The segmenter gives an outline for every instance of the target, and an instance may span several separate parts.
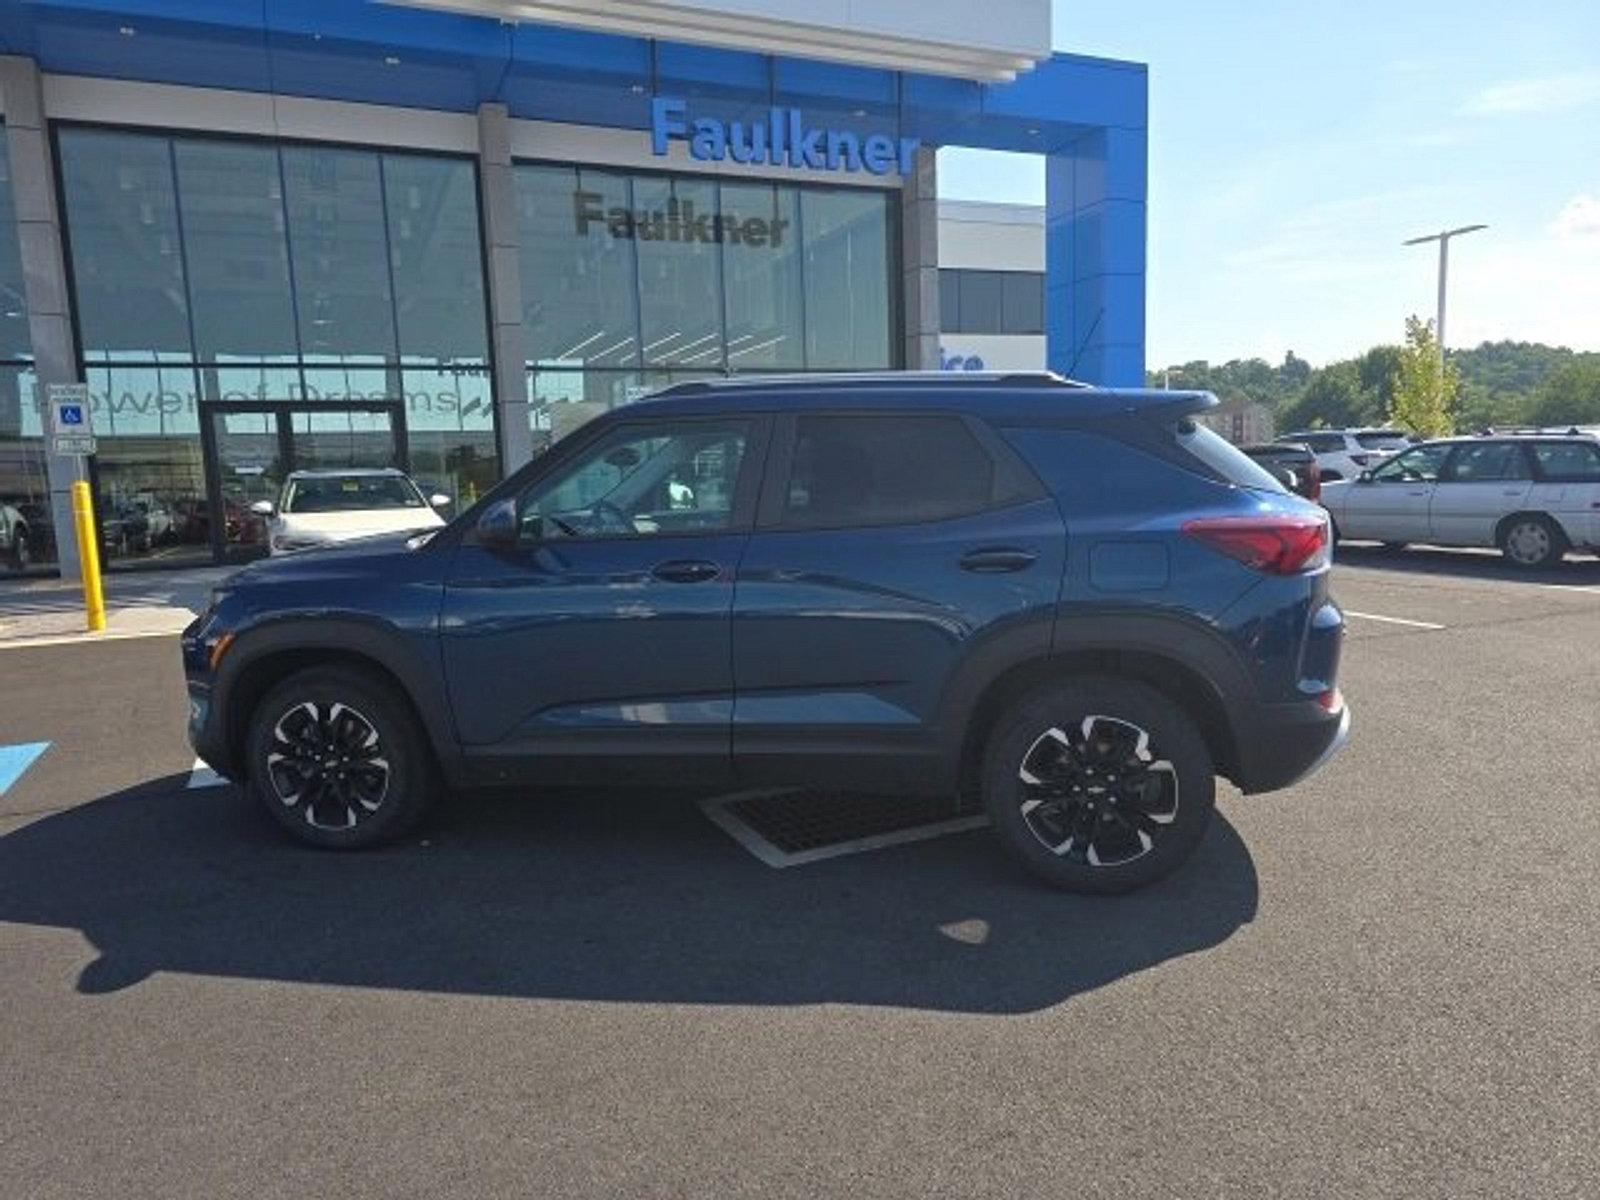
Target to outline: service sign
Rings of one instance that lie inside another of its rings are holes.
[[[96,453],[97,446],[93,433],[89,392],[86,384],[51,384],[46,391],[52,454],[71,456],[87,456]]]

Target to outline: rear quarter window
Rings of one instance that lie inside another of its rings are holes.
[[[1207,473],[1226,482],[1251,489],[1279,492],[1286,491],[1273,475],[1235,446],[1207,427],[1187,417],[1172,423],[1169,429],[1175,445],[1183,454],[1201,463]]]
[[[1574,441],[1553,443],[1535,443],[1534,455],[1542,479],[1552,482],[1573,482],[1600,483],[1600,445]]]

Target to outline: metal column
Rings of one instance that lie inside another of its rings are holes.
[[[908,369],[934,370],[940,368],[940,335],[936,150],[925,145],[917,150],[914,171],[903,180],[900,198],[902,300],[903,320],[903,366]]]
[[[503,472],[508,475],[531,459],[532,447],[527,396],[525,337],[523,332],[518,222],[510,147],[510,126],[506,106],[486,103],[478,109],[480,210],[483,214],[493,369],[493,384]]]

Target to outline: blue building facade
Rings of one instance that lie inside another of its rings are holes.
[[[588,416],[674,379],[738,371],[938,367],[935,149],[953,146],[1040,154],[1047,162],[1045,322],[1050,367],[1095,383],[1138,385],[1144,371],[1147,86],[1143,66],[1055,53],[1006,82],[973,79],[355,0],[0,0],[0,100],[6,125],[0,192],[0,517],[29,525],[23,559],[75,568],[59,500],[71,466],[47,455],[36,399],[50,383],[88,383],[101,447],[93,471],[112,562],[193,562],[257,552],[248,509],[290,467],[393,460],[463,502]]]

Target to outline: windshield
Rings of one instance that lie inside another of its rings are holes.
[[[1213,474],[1235,485],[1254,489],[1281,492],[1286,490],[1273,475],[1212,429],[1186,417],[1175,424],[1174,433],[1179,448],[1201,460]]]
[[[412,509],[424,507],[426,503],[412,481],[399,476],[350,475],[309,478],[290,481],[282,505],[282,512],[306,514],[367,510]]]

